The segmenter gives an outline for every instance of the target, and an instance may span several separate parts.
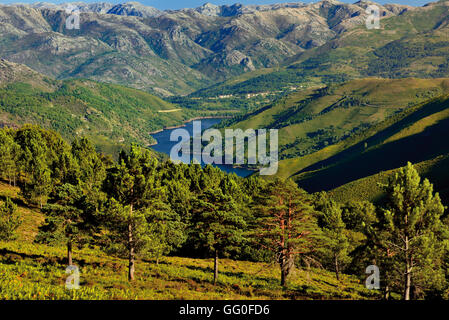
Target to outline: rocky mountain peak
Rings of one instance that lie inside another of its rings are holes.
[[[201,14],[209,16],[219,16],[221,12],[221,10],[220,6],[216,5],[213,4],[208,2],[197,8],[195,10]]]
[[[131,16],[146,17],[144,18],[151,17],[155,17],[160,16],[163,12],[155,8],[148,6],[143,5],[138,2],[126,2],[128,3],[118,4],[114,6],[107,11],[108,14],[113,14],[125,16]]]

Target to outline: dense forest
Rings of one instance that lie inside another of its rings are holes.
[[[256,176],[245,178],[227,174],[211,166],[175,164],[169,161],[160,162],[147,150],[135,145],[121,152],[116,163],[111,157],[98,153],[87,138],[76,139],[69,144],[57,133],[30,124],[17,129],[0,129],[0,176],[8,185],[18,186],[25,205],[37,207],[46,216],[33,242],[66,248],[66,265],[72,265],[86,257],[74,255],[74,248],[97,248],[109,256],[128,259],[128,281],[135,281],[135,265],[149,259],[158,265],[165,256],[200,258],[214,258],[213,285],[221,278],[220,265],[222,259],[273,263],[278,265],[280,286],[287,287],[293,270],[316,268],[332,272],[337,282],[347,275],[354,275],[362,282],[366,278],[365,269],[374,264],[380,271],[380,291],[376,298],[397,299],[449,298],[449,227],[445,208],[430,181],[422,179],[411,163],[391,176],[383,187],[386,201],[375,205],[367,201],[339,203],[323,192],[310,195],[290,180],[265,180]],[[0,240],[6,242],[14,241],[22,220],[16,204],[10,197],[2,197],[0,208]]]

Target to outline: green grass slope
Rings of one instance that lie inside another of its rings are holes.
[[[430,176],[432,171],[439,172],[437,176],[447,175],[447,162],[444,157],[449,153],[449,140],[445,138],[449,135],[449,96],[445,96],[431,100],[424,104],[405,111],[401,114],[377,127],[377,132],[369,136],[359,136],[359,142],[332,156],[322,161],[317,162],[301,170],[293,177],[301,186],[310,191],[327,190],[334,189],[345,184],[405,165],[407,161],[414,163],[422,163],[423,170]],[[373,178],[362,180],[359,185],[366,182],[375,194],[376,187],[366,181],[377,180]],[[446,184],[440,184],[439,189],[447,188]],[[353,182],[354,190],[358,188],[357,183]],[[359,192],[367,189],[360,187]],[[383,178],[383,172],[377,176]]]
[[[367,200],[373,202],[381,202],[384,195],[380,184],[386,184],[390,175],[398,169],[392,169],[394,170],[383,171],[376,174],[353,181],[329,191],[330,196],[337,201],[342,202],[351,201],[349,200],[360,201]],[[434,185],[435,190],[438,191],[445,205],[449,205],[449,154],[444,154],[432,159],[420,162],[414,164],[421,176],[430,180]]]

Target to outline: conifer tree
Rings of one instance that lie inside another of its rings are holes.
[[[59,149],[57,157],[52,164],[53,170],[53,190],[50,194],[48,202],[43,211],[46,215],[45,224],[40,227],[36,241],[46,243],[53,243],[64,242],[67,247],[67,259],[68,265],[72,265],[72,248],[75,243],[81,244],[88,242],[99,226],[98,215],[98,209],[104,200],[100,190],[105,176],[105,168],[91,143],[86,139],[73,141],[71,150],[68,145],[60,143],[55,146]]]
[[[83,210],[81,209],[83,198],[82,191],[80,187],[68,183],[61,186],[57,186],[51,196],[48,203],[44,207],[42,211],[46,214],[45,224],[40,227],[35,241],[43,243],[57,243],[62,242],[66,243],[67,249],[67,262],[69,266],[73,265],[72,257],[73,243],[81,237],[83,229],[84,219]]]
[[[252,234],[260,246],[274,253],[281,270],[281,285],[285,286],[288,277],[294,267],[295,259],[298,255],[312,251],[316,239],[319,235],[318,228],[311,203],[311,197],[303,190],[298,188],[296,184],[290,180],[283,181],[279,178],[272,182],[262,191],[257,200],[254,212],[255,217],[254,230]]]
[[[14,240],[16,236],[16,231],[18,227],[22,224],[22,219],[20,215],[17,210],[17,206],[14,204],[10,198],[6,198],[5,202],[0,205],[0,240]]]
[[[41,208],[52,189],[52,182],[50,165],[54,159],[54,152],[51,152],[47,143],[51,135],[46,133],[44,130],[36,126],[28,126],[23,127],[16,132],[15,139],[16,143],[20,146],[21,150],[18,162],[24,174],[21,186],[22,193],[26,199],[32,200],[37,200]]]
[[[155,259],[158,265],[160,258],[170,253],[175,249],[179,248],[186,241],[186,235],[185,231],[186,225],[181,221],[181,217],[167,204],[166,200],[159,199],[158,201],[153,201],[152,205],[146,211],[144,224],[146,225],[146,232],[149,236],[148,241],[142,251],[142,254]]]
[[[17,164],[18,157],[20,152],[20,148],[15,142],[13,136],[13,131],[5,129],[0,129],[0,176],[7,177],[9,184],[16,186]]]
[[[82,187],[85,192],[96,192],[101,188],[106,175],[106,166],[101,157],[96,151],[95,148],[87,138],[82,138],[80,139],[76,139],[72,142],[71,149],[71,153],[73,158],[77,163],[78,168],[77,177]]]
[[[214,285],[218,281],[219,263],[219,258],[233,251],[238,251],[240,246],[245,240],[244,236],[247,225],[245,218],[247,212],[244,207],[244,200],[242,191],[230,175],[226,175],[218,169],[209,165],[205,167],[200,179],[200,184],[204,191],[198,195],[193,204],[192,230],[189,236],[193,238],[197,247],[205,249],[210,254],[214,257]]]
[[[119,164],[108,170],[107,178],[104,185],[109,197],[109,214],[105,218],[111,234],[111,238],[115,244],[126,246],[128,253],[128,259],[129,263],[128,272],[128,280],[134,281],[135,263],[136,255],[140,253],[148,252],[148,248],[155,241],[150,222],[156,211],[160,210],[164,211],[164,205],[161,199],[160,181],[156,178],[157,172],[156,170],[157,162],[148,151],[133,144],[129,153],[122,151],[119,158]]]
[[[394,257],[395,264],[402,272],[403,298],[409,301],[412,297],[412,286],[416,291],[431,287],[441,288],[444,276],[441,264],[442,258],[448,243],[448,228],[440,221],[445,209],[441,202],[439,195],[433,191],[433,185],[426,179],[422,180],[418,173],[411,163],[407,165],[391,176],[388,182],[384,187],[388,199],[383,211],[385,222],[384,226],[386,232],[384,241],[389,250],[390,255]]]
[[[350,243],[347,234],[346,226],[342,218],[342,209],[340,205],[334,201],[330,200],[320,209],[319,224],[323,231],[323,238],[324,242],[320,251],[321,251],[328,260],[332,261],[333,267],[337,280],[340,280],[340,275],[345,265],[350,262],[349,251]]]
[[[193,207],[193,222],[194,229],[192,234],[197,240],[198,246],[204,248],[214,256],[214,285],[217,282],[219,269],[219,258],[228,252],[237,249],[239,244],[244,241],[244,232],[246,225],[245,221],[238,209],[238,205],[232,197],[226,194],[219,188],[214,188],[206,191],[197,198]]]
[[[192,202],[195,197],[194,192],[191,187],[191,181],[188,177],[188,165],[184,164],[175,164],[171,161],[167,161],[161,165],[160,173],[161,185],[165,187],[167,193],[166,198],[171,207],[181,219],[181,222],[187,225],[190,224],[192,209]]]

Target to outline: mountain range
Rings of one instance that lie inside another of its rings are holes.
[[[326,46],[355,28],[365,23],[367,2],[360,1],[354,4],[347,4],[332,0],[325,0],[311,4],[295,3],[245,6],[237,4],[229,6],[218,6],[206,4],[198,8],[162,11],[133,2],[116,5],[105,3],[72,3],[69,8],[78,7],[80,14],[80,29],[66,29],[65,21],[71,13],[66,11],[69,5],[55,5],[44,3],[28,5],[0,5],[0,56],[13,62],[22,63],[41,73],[59,79],[80,77],[127,85],[163,96],[188,94],[194,91],[254,70],[273,67],[292,61],[309,51]],[[423,9],[400,5],[385,5],[380,7],[383,19],[401,16],[408,12]]]

